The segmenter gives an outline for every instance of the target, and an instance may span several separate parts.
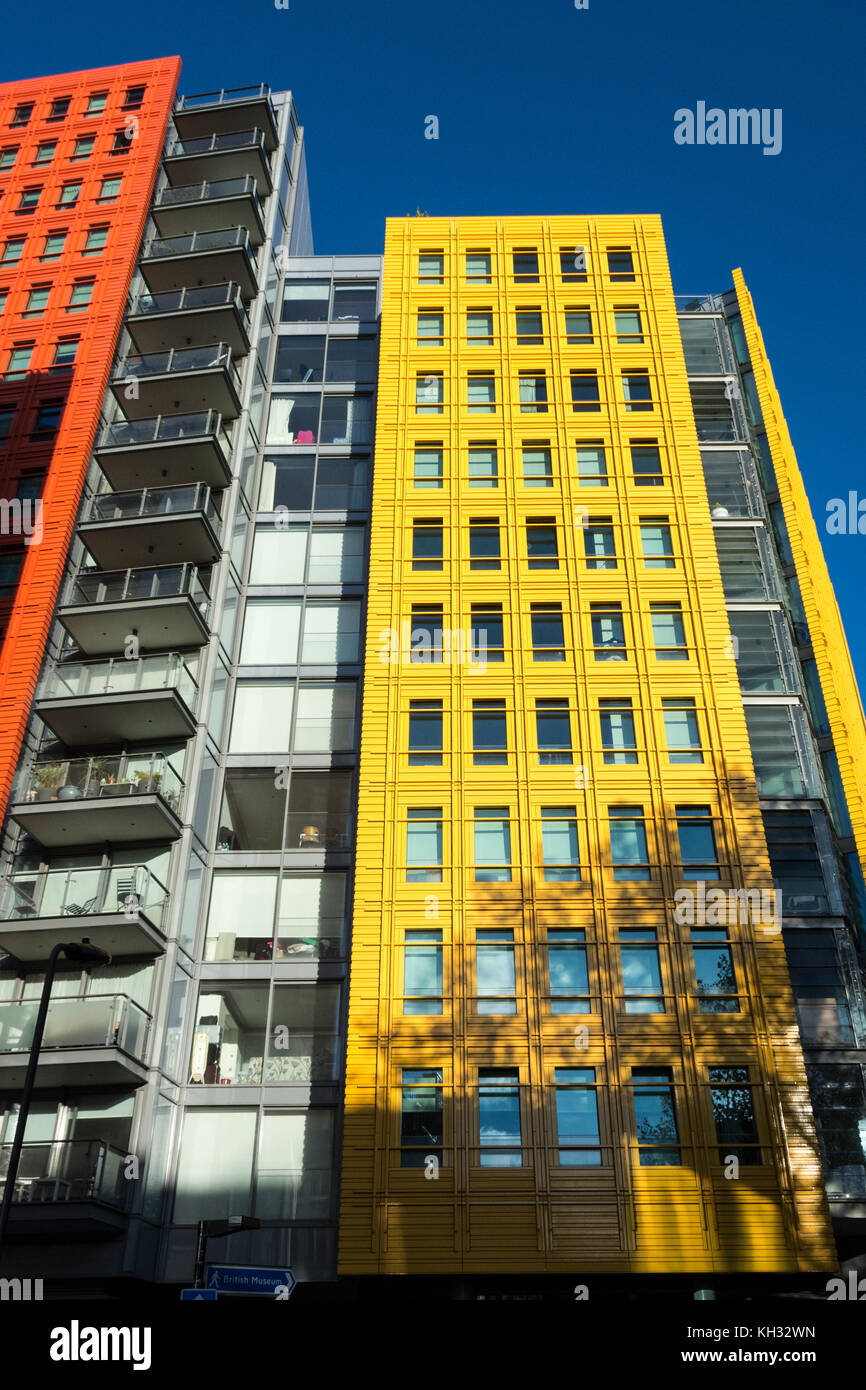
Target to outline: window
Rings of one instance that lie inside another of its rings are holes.
[[[677,603],[650,603],[650,619],[656,658],[660,660],[688,660],[688,654],[681,605]]]
[[[586,252],[577,247],[560,248],[560,275],[563,283],[587,283],[586,258]]]
[[[29,367],[34,345],[33,343],[17,345],[11,349],[6,372],[7,377],[12,377],[24,375]]]
[[[595,660],[627,660],[624,624],[620,603],[590,604],[591,629]]]
[[[546,413],[548,409],[548,398],[545,374],[538,374],[520,375],[518,381],[520,409],[521,413]]]
[[[551,451],[549,446],[545,443],[527,443],[522,446],[523,481],[525,487],[539,487],[548,488],[553,486]]]
[[[648,569],[667,569],[676,567],[670,526],[666,517],[646,517],[640,519],[640,529],[642,552],[644,559],[644,567]]]
[[[430,312],[418,313],[417,320],[417,346],[442,346],[444,341],[444,316],[440,310]]]
[[[544,339],[543,318],[540,307],[529,309],[518,309],[515,316],[516,324],[517,343],[527,345],[543,344]]]
[[[405,932],[403,972],[403,1015],[441,1015],[443,1011],[442,929],[412,929]]]
[[[542,852],[543,878],[545,882],[575,882],[580,880],[578,827],[575,807],[546,806],[541,808]]]
[[[0,443],[5,443],[10,434],[13,420],[15,415],[15,409],[2,409],[0,412]]]
[[[441,571],[443,567],[443,531],[441,518],[429,519],[417,519],[413,520],[412,561],[412,571]]]
[[[572,407],[574,412],[600,411],[600,401],[598,377],[596,371],[571,371],[570,376]]]
[[[506,708],[505,700],[473,700],[472,707],[473,764],[478,765],[506,765],[508,761],[508,751]]]
[[[40,434],[53,433],[58,429],[63,410],[62,402],[45,402],[38,408],[33,432]]]
[[[60,257],[63,251],[66,240],[66,232],[55,232],[46,236],[41,257],[42,260],[56,259]]]
[[[465,274],[467,283],[476,284],[491,284],[491,254],[486,251],[467,251],[465,258]]]
[[[547,935],[548,964],[552,1014],[583,1014],[591,1012],[585,931],[574,929],[549,929]]]
[[[25,243],[25,238],[12,238],[7,240],[4,246],[2,257],[2,262],[8,264],[13,263],[17,263],[21,258]]]
[[[714,536],[716,543],[725,598],[731,601],[762,600],[773,596],[764,570],[761,549],[755,528],[743,529],[725,527],[715,531]]]
[[[442,700],[411,700],[409,706],[409,747],[408,762],[410,766],[442,766],[443,730]]]
[[[418,272],[419,285],[444,284],[444,254],[440,251],[419,253]]]
[[[645,372],[631,372],[622,374],[623,396],[627,411],[651,411],[653,407],[649,374]]]
[[[866,1196],[866,1145],[863,1134],[866,1123],[866,1090],[862,1068],[855,1064],[841,1065],[813,1064],[806,1067],[822,1158],[823,1179],[829,1197]]]
[[[478,604],[471,607],[471,622],[476,644],[473,648],[473,660],[477,662],[482,659],[488,662],[504,662],[504,626],[502,604]]]
[[[579,484],[582,487],[608,487],[608,479],[606,454],[604,445],[600,442],[576,444],[576,459]]]
[[[632,1067],[632,1080],[639,1162],[641,1166],[681,1166],[681,1157],[674,1091],[671,1068]]]
[[[808,795],[794,726],[792,722],[793,707],[786,705],[749,705],[744,709],[759,793],[764,796],[797,796]],[[815,784],[815,771],[811,770],[810,781]]]
[[[442,1069],[414,1069],[402,1068],[401,1090],[400,1167],[424,1168],[427,1155],[432,1155],[438,1159],[441,1167],[443,1138]]]
[[[102,180],[97,200],[101,202],[112,202],[117,200],[120,191],[122,176],[116,175]]]
[[[47,142],[39,144],[33,161],[34,165],[38,165],[50,163],[53,157],[57,147],[57,142]]]
[[[470,570],[497,570],[501,569],[500,534],[499,524],[497,518],[470,518],[469,527]]]
[[[123,109],[132,109],[141,107],[146,88],[144,85],[135,85],[127,88],[125,94],[123,104]]]
[[[628,1015],[665,1013],[665,1006],[656,933],[653,929],[619,928],[619,938],[624,994],[624,1012]]]
[[[556,525],[554,518],[534,518],[528,520],[526,529],[527,539],[527,560],[529,570],[555,570],[559,567]]]
[[[507,1014],[513,1015],[517,1013],[514,944],[514,934],[512,930],[478,930],[476,934],[476,984],[477,994],[476,1007],[478,1015]]]
[[[437,489],[443,487],[443,451],[441,445],[416,445],[414,449],[414,488],[419,489]]]
[[[417,664],[441,663],[443,648],[443,605],[413,605],[411,611],[411,628],[410,635],[411,651],[410,655],[412,663]]]
[[[85,309],[91,302],[95,281],[89,281],[79,281],[74,284],[71,290],[69,302],[67,306],[68,311]]]
[[[7,599],[13,596],[24,560],[24,551],[11,553],[5,550],[0,556],[0,598]]]
[[[572,748],[569,703],[567,699],[536,699],[536,730],[539,761],[539,765],[566,765],[572,763]]]
[[[285,280],[281,318],[283,322],[327,322],[329,313],[330,291],[330,281],[322,279]]]
[[[66,368],[71,367],[75,360],[77,352],[79,340],[76,338],[60,340],[56,346],[52,366],[56,368]]]
[[[87,116],[98,114],[104,110],[107,102],[107,92],[91,94],[88,99],[84,114]]]
[[[474,814],[475,882],[511,882],[511,842],[509,812],[507,807],[476,807]]]
[[[662,699],[662,710],[666,742],[670,764],[692,764],[703,763],[704,759],[701,749],[700,736],[695,700],[690,698],[674,699]]]
[[[59,207],[66,207],[73,206],[78,200],[81,188],[81,183],[66,183],[61,187],[57,205]]]
[[[0,315],[4,312],[8,297],[8,290],[2,289],[0,292]]]
[[[409,808],[407,812],[407,862],[406,881],[410,883],[442,882],[442,844],[443,840],[442,807],[424,808]]]
[[[565,309],[565,327],[568,345],[583,345],[592,344],[593,340],[592,317],[590,308],[581,307]]]
[[[496,445],[492,443],[470,445],[468,449],[468,475],[469,487],[473,489],[498,488],[498,455]]]
[[[333,302],[331,314],[331,322],[373,322],[376,318],[377,295],[378,289],[377,284],[357,281],[343,281],[335,280],[333,290]]]
[[[20,213],[29,213],[35,210],[38,205],[42,189],[42,186],[25,188],[20,195],[17,211]]]
[[[530,611],[533,654],[533,661],[556,662],[565,661],[565,645],[563,620],[561,604],[533,604]]]
[[[443,414],[444,381],[442,372],[437,373],[418,374],[416,378],[416,414]]]
[[[718,880],[720,876],[710,807],[683,805],[677,805],[676,810],[677,827],[683,879],[688,880]]]
[[[699,1001],[700,1012],[706,1014],[731,1013],[740,1011],[736,980],[726,927],[706,928],[691,927],[690,932],[697,993]]]
[[[34,103],[21,103],[15,106],[10,126],[21,126],[27,124],[34,108]]]
[[[39,475],[25,476],[19,478],[16,490],[16,497],[21,500],[34,500],[40,497],[43,491],[46,480],[44,473]]]
[[[479,1136],[480,1146],[479,1161],[482,1168],[522,1167],[519,1074],[517,1069],[503,1070],[478,1069],[479,1097]]]
[[[599,716],[604,765],[633,765],[638,763],[634,715],[632,709],[632,699],[624,697],[606,699],[599,699]]]
[[[473,310],[466,313],[466,332],[468,345],[492,345],[494,341],[493,330],[493,316],[490,310]]]
[[[19,148],[17,145],[13,147],[7,147],[0,150],[0,170],[5,170],[11,168],[15,162]],[[37,153],[37,159],[33,162],[41,162]],[[39,146],[40,150],[47,147]]]
[[[64,118],[67,114],[69,109],[71,98],[59,98],[52,101],[47,119],[50,120],[59,120]]]
[[[641,486],[654,486],[663,484],[662,467],[658,444],[654,441],[632,441],[629,447],[631,458],[634,484]]]
[[[467,406],[469,414],[495,413],[496,405],[496,397],[495,374],[488,372],[469,372],[467,380]]]
[[[609,828],[614,882],[647,881],[651,879],[644,814],[642,806],[626,805],[609,806]]]
[[[615,329],[618,344],[639,344],[644,342],[641,315],[639,309],[635,307],[623,308],[614,310]]]
[[[539,264],[537,251],[533,249],[514,250],[512,260],[514,281],[520,283],[539,283]]]
[[[810,912],[829,914],[829,903],[815,827],[809,811],[763,811],[763,819],[774,884],[784,895],[783,900],[789,912],[794,915]]]
[[[557,1127],[558,1159],[560,1167],[577,1167],[600,1166],[602,1162],[596,1088],[596,1072],[594,1068],[571,1068],[555,1067],[554,1072]]]
[[[76,140],[72,153],[70,157],[77,160],[88,158],[94,149],[95,141],[95,136],[86,136]]]
[[[583,529],[586,564],[588,570],[617,569],[614,528],[611,516],[591,519]]]
[[[122,127],[114,132],[112,144],[109,154],[114,155],[127,152],[130,148],[133,140],[133,132],[127,127]]]
[[[806,1046],[825,1047],[856,1047],[841,960],[837,948],[835,934],[829,930],[798,930],[784,932],[784,942],[792,988],[794,994],[802,1041]]]
[[[741,1165],[755,1166],[762,1164],[762,1159],[748,1067],[708,1067],[711,1101],[718,1145],[718,1162],[725,1165],[731,1157],[736,1157]]]
[[[49,300],[51,287],[49,283],[33,287],[30,291],[23,312],[24,316],[32,316],[41,315],[47,306]]]
[[[609,277],[612,282],[627,282],[635,280],[633,257],[630,249],[621,247],[613,247],[607,249],[607,257]]]

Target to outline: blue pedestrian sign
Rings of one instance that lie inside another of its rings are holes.
[[[267,1269],[238,1266],[210,1265],[207,1270],[207,1290],[222,1293],[266,1296],[277,1300],[290,1298],[296,1282],[291,1270]]]
[[[205,1289],[201,1288],[187,1288],[180,1291],[181,1301],[217,1301],[217,1294],[216,1290]]]

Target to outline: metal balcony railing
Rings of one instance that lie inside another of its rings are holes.
[[[185,255],[237,248],[244,249],[252,261],[252,252],[248,231],[244,226],[206,231],[198,231],[184,235],[169,237],[154,236],[146,244],[143,251],[142,259]]]
[[[231,446],[219,412],[208,411],[198,413],[151,417],[146,419],[127,421],[118,421],[105,425],[98,440],[97,448],[111,448],[173,441],[183,439],[200,439],[207,436],[214,436],[220,443],[227,457]]]
[[[62,606],[145,601],[184,596],[190,597],[197,605],[202,616],[206,615],[209,602],[209,591],[206,584],[210,577],[209,567],[201,571],[197,565],[184,564],[111,571],[81,571],[71,579]]]
[[[108,696],[169,689],[176,690],[191,711],[197,704],[198,686],[189,668],[178,653],[161,653],[130,660],[119,658],[61,663],[47,674],[37,690],[37,700]]]
[[[125,994],[108,994],[74,998],[59,998],[50,1000],[41,1051],[78,1048],[116,1047],[140,1061],[145,1059],[152,1019],[149,1014]],[[0,1001],[0,1054],[26,1053],[31,1050],[40,1000]]]
[[[224,368],[237,386],[239,382],[238,373],[231,360],[231,347],[221,343],[200,347],[172,349],[165,352],[129,355],[117,365],[114,375],[115,380],[121,380],[206,370],[218,367]]]
[[[0,881],[0,921],[64,917],[75,918],[130,911],[142,912],[154,926],[161,930],[168,901],[168,890],[146,865],[78,869],[50,869],[44,872],[21,873],[12,878]]]
[[[69,802],[156,793],[173,810],[177,810],[184,785],[179,775],[166,756],[160,753],[119,754],[85,756],[72,759],[39,760],[35,763],[21,799],[27,802]]]
[[[200,154],[214,153],[260,147],[265,154],[265,135],[263,131],[255,129],[184,139],[178,136],[171,143],[164,157],[169,158]]]
[[[257,86],[241,87],[230,89],[221,89],[214,91],[178,97],[175,110],[186,110],[196,106],[222,104],[253,100],[260,97],[270,97],[270,88],[268,84],[262,83]]]
[[[681,313],[718,313],[723,311],[723,300],[721,296],[710,294],[689,295],[675,294],[674,298],[677,311]]]
[[[234,306],[247,324],[240,287],[232,282],[223,284],[176,290],[153,294],[142,291],[129,306],[129,316],[139,316],[188,311],[221,306]]]
[[[121,521],[149,517],[164,517],[199,512],[204,515],[218,535],[221,527],[221,518],[210,487],[201,483],[118,492],[94,494],[85,505],[80,524]]]
[[[231,197],[250,196],[261,214],[262,209],[257,190],[257,181],[251,174],[234,178],[201,182],[189,185],[165,186],[154,197],[153,208],[161,208]]]
[[[125,1180],[124,1169],[125,1153],[101,1139],[75,1139],[46,1142],[24,1142],[12,1199],[13,1204],[56,1203],[89,1201],[100,1202],[122,1210],[126,1207],[132,1184]],[[0,1197],[4,1191],[12,1144],[0,1144]]]

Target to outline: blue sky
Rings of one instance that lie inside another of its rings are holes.
[[[306,132],[315,244],[318,252],[379,252],[386,217],[421,209],[433,215],[656,212],[663,217],[675,289],[685,293],[727,289],[732,266],[742,266],[753,296],[845,621],[862,690],[866,685],[866,609],[861,596],[866,536],[826,534],[827,501],[866,487],[854,424],[863,389],[863,272],[859,265],[864,210],[862,98],[866,11],[852,0],[814,5],[801,0],[730,0],[725,4],[594,0],[578,12],[572,0],[500,1],[290,0],[289,10],[276,10],[272,0],[149,0],[144,6],[81,0],[76,4],[14,7],[5,20],[0,80],[178,53],[184,62],[181,89],[190,92],[263,81],[292,89]],[[765,157],[759,147],[679,146],[673,141],[674,111],[704,100],[708,106],[783,109],[782,153]],[[439,116],[439,141],[424,139],[424,117]]]

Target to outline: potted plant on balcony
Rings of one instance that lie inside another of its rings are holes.
[[[162,778],[162,774],[145,770],[139,770],[132,774],[137,784],[136,790],[140,792],[157,792]]]
[[[33,778],[35,793],[34,799],[38,802],[42,802],[57,799],[56,793],[65,780],[65,772],[62,763],[44,763],[36,767]]]

